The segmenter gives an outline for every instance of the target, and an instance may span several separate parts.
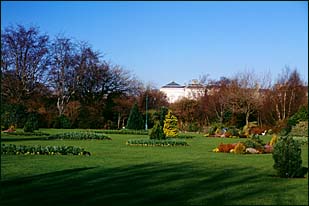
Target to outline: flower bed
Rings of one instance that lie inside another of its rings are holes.
[[[2,144],[1,147],[1,154],[4,155],[8,154],[11,155],[89,155],[90,157],[90,152],[85,151],[83,148],[72,146],[34,146],[16,145],[12,144],[8,145]]]
[[[262,148],[258,148],[246,147],[244,143],[240,142],[239,143],[229,144],[223,144],[221,143],[217,148],[213,149],[213,152],[222,152],[227,153],[244,154],[261,154],[272,153],[273,149],[273,146],[267,144]]]
[[[100,140],[111,140],[111,138],[105,135],[101,134],[92,133],[86,132],[87,133],[81,132],[82,133],[75,132],[72,132],[68,133],[63,133],[51,135],[46,139],[63,139],[80,140],[93,140],[91,139]]]
[[[133,140],[128,140],[126,144],[132,146],[188,146],[188,143],[182,140],[170,139],[163,140],[149,139],[131,139]]]
[[[257,136],[252,136],[254,137],[249,138],[245,141],[231,144],[225,144],[221,143],[217,148],[213,149],[213,152],[236,153],[234,154],[259,154],[272,153],[274,144],[278,141],[278,137],[274,135],[272,139],[268,144],[264,144],[261,139]]]

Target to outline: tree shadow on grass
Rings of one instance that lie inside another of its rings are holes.
[[[175,164],[150,163],[144,164],[111,168],[95,167],[97,168],[79,168],[66,170],[28,177],[14,180],[2,181],[1,205],[178,205],[211,205],[246,204],[285,204],[277,197],[282,189],[279,179],[278,185],[274,184],[270,187],[268,186],[269,177],[263,177],[252,168],[222,168],[218,169],[208,168],[201,168],[189,163]],[[262,198],[271,194],[277,196],[268,201],[276,202],[264,202]],[[290,187],[284,189],[294,189]],[[260,202],[255,201],[260,198]]]

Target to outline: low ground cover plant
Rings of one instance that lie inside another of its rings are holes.
[[[99,134],[87,132],[66,132],[68,133],[64,133],[54,134],[49,136],[48,139],[63,139],[80,140],[111,140],[111,138],[103,134]]]
[[[163,140],[153,139],[136,139],[128,140],[126,144],[128,145],[143,146],[188,146],[188,143],[182,140],[179,140],[170,138],[170,139]]]
[[[7,145],[2,143],[1,148],[1,154],[4,155],[90,155],[90,152],[86,151],[82,148],[74,146],[33,146],[17,145],[11,144]]]

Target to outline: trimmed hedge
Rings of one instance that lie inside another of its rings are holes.
[[[76,132],[71,132],[67,133],[62,133],[51,135],[46,139],[63,139],[80,140],[93,140],[91,139],[100,140],[111,140],[111,138],[105,135],[101,134],[89,133],[88,131],[87,133],[83,132],[80,133]]]
[[[182,140],[170,139],[163,140],[151,139],[131,139],[133,140],[128,140],[126,144],[132,146],[188,146],[188,143]]]
[[[34,146],[16,145],[12,144],[8,145],[2,144],[1,147],[1,154],[18,155],[89,155],[90,157],[90,152],[85,151],[83,148],[72,146]]]

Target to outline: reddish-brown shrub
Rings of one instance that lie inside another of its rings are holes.
[[[224,144],[222,143],[218,146],[219,152],[223,152],[227,153],[231,151],[230,150],[235,148],[236,144]]]

